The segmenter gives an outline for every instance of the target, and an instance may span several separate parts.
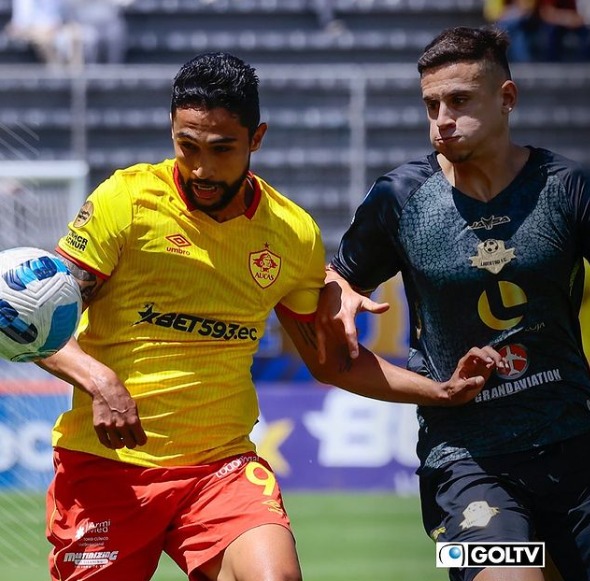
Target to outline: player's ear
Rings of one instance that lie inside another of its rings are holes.
[[[518,93],[517,88],[514,82],[510,80],[506,80],[502,85],[502,110],[508,113],[511,112],[516,105],[517,101]]]
[[[268,127],[266,123],[261,123],[255,131],[253,136],[251,140],[250,149],[251,152],[257,151],[261,146],[263,138],[266,132]]]

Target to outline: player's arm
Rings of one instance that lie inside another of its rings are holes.
[[[437,382],[392,364],[360,345],[358,355],[355,359],[351,358],[345,345],[331,341],[326,342],[324,364],[319,363],[317,348],[317,335],[313,322],[303,322],[277,308],[277,315],[280,322],[313,375],[320,382],[337,386],[353,393],[378,400],[423,405],[456,405],[468,402],[477,395],[496,366],[503,368],[505,364],[498,352],[491,347],[473,348],[459,361],[456,369],[449,381]]]
[[[77,282],[80,289],[83,302],[83,310],[85,310],[101,288],[105,281],[94,273],[86,270],[63,255],[61,252],[61,259],[66,265],[72,275]]]
[[[115,449],[124,447],[133,448],[146,443],[147,437],[140,422],[137,406],[126,388],[112,370],[83,351],[73,337],[65,346],[54,355],[37,362],[38,365],[53,375],[71,384],[76,388],[80,389],[92,398],[93,424],[99,440],[106,448]]]
[[[329,342],[335,342],[346,346],[350,357],[355,360],[359,354],[359,345],[355,317],[360,312],[370,312],[376,314],[381,314],[389,309],[389,303],[376,303],[366,296],[352,288],[348,282],[329,265],[326,270],[325,286],[321,292],[316,318],[316,330],[318,341],[318,354],[320,363],[324,363],[326,359],[326,352]]]
[[[113,370],[92,357],[82,350],[75,338],[72,338],[62,349],[52,356],[37,362],[38,365],[53,375],[82,390],[92,398],[93,424],[99,440],[107,448],[115,449],[124,447],[133,448],[146,443],[147,437],[141,423],[135,402]],[[105,280],[62,257],[74,277],[79,283],[85,309],[90,304]]]

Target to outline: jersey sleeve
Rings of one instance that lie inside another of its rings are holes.
[[[355,213],[352,223],[342,238],[338,251],[331,261],[331,266],[352,285],[363,291],[370,292],[397,273],[401,266],[400,254],[395,243],[395,234],[399,220],[399,213],[393,204],[393,181],[385,176],[376,181]]]
[[[124,245],[132,217],[132,204],[128,189],[123,179],[115,174],[100,185],[88,198],[73,221],[69,223],[69,232],[58,241],[57,250],[82,267],[90,270],[102,278],[108,278],[117,264],[119,255]]]
[[[578,171],[571,174],[570,177],[571,182],[569,186],[574,193],[574,199],[577,217],[577,222],[579,225],[579,234],[582,245],[582,251],[585,258],[590,261],[590,172],[585,172],[580,169]]]
[[[580,164],[553,152],[542,148],[535,148],[532,152],[541,159],[541,170],[555,176],[560,180],[564,194],[563,200],[568,204],[568,209],[572,210],[574,229],[575,234],[579,242],[583,256],[590,261],[590,172],[583,169]]]
[[[325,251],[319,228],[315,222],[313,222],[313,232],[307,265],[303,269],[297,285],[291,292],[282,298],[277,308],[291,316],[304,319],[314,317],[317,308],[320,292],[324,285],[325,273]]]

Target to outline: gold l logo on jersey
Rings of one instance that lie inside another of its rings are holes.
[[[478,254],[470,258],[472,266],[490,271],[494,274],[498,274],[506,264],[515,258],[515,249],[506,249],[504,241],[493,239],[489,239],[477,245],[478,250]]]
[[[498,315],[502,314],[504,316],[498,316],[493,313],[490,298],[490,292],[484,291],[480,296],[478,302],[478,312],[481,319],[487,326],[495,330],[505,330],[510,329],[520,323],[524,316],[523,309],[517,309],[517,307],[523,307],[527,302],[527,298],[525,293],[522,288],[510,282],[504,281],[498,281],[499,301],[497,297],[493,302]],[[493,292],[492,296],[498,293]]]

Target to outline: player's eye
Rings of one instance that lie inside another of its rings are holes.
[[[426,108],[429,113],[435,113],[438,111],[439,107],[439,103],[434,101],[427,101],[426,103],[425,101]]]
[[[184,142],[179,142],[179,146],[184,150],[189,151],[193,151],[197,150],[197,146],[194,143],[190,142],[182,141]]]

